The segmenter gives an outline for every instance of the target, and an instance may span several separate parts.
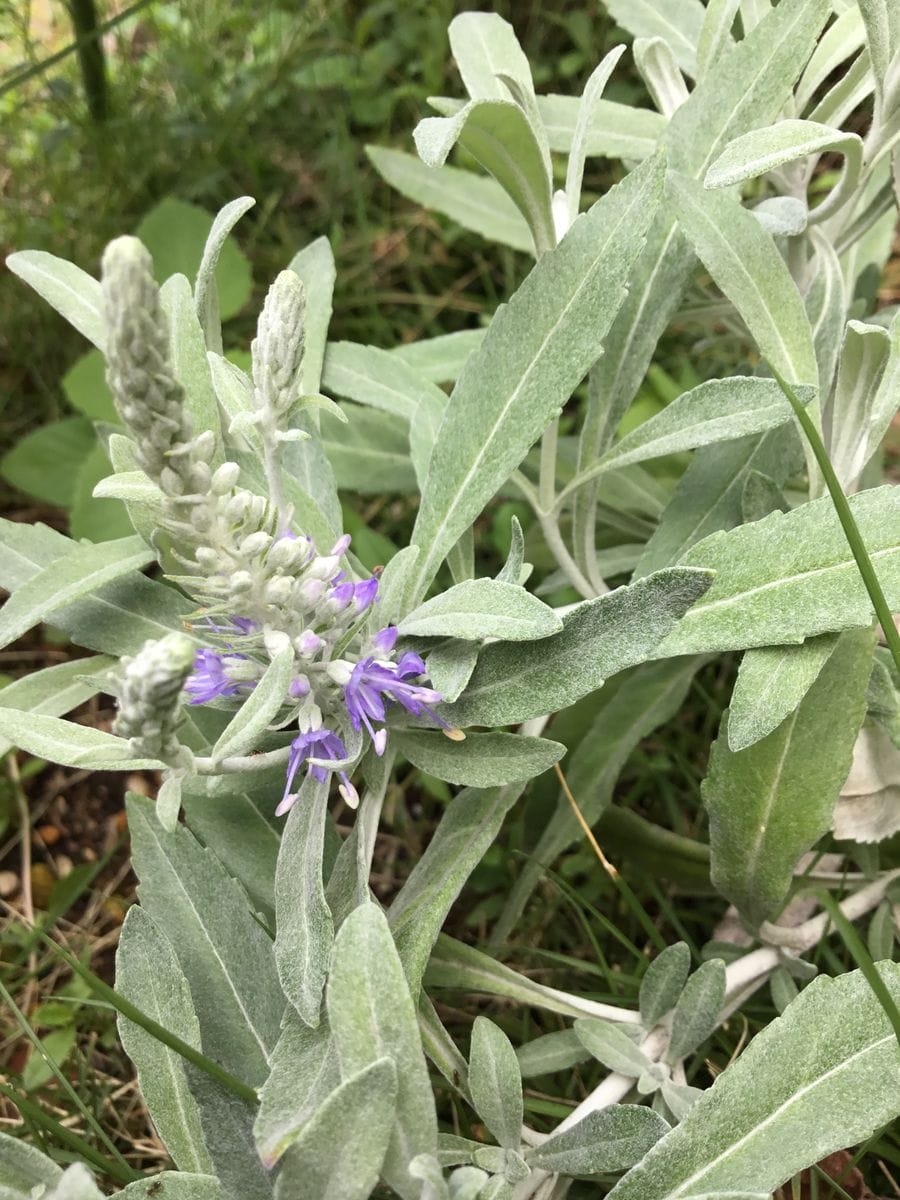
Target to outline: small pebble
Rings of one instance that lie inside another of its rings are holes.
[[[6,899],[14,895],[19,890],[19,877],[14,871],[0,871],[0,897]]]

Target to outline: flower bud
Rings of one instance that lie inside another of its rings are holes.
[[[217,496],[223,496],[229,493],[237,484],[240,474],[240,468],[238,464],[233,462],[225,462],[215,470],[210,482],[210,491]]]

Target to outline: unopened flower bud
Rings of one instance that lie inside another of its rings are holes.
[[[210,490],[214,495],[223,496],[229,493],[237,484],[240,474],[240,468],[238,464],[233,462],[225,462],[215,470],[210,482]]]
[[[191,446],[192,457],[196,460],[208,463],[215,453],[216,441],[215,434],[210,430],[205,430],[193,439]]]
[[[257,531],[242,539],[239,546],[240,553],[248,558],[256,558],[265,552],[272,543],[272,537],[263,531]]]
[[[178,753],[178,744],[175,731],[181,692],[193,665],[196,647],[192,640],[185,635],[176,633],[157,641],[148,641],[136,656],[121,659],[118,689],[118,714],[113,728],[116,734],[132,740],[139,752],[168,761]]]
[[[229,577],[229,585],[232,592],[237,595],[252,590],[254,581],[252,575],[246,571],[238,571]]]
[[[317,556],[311,561],[306,573],[308,578],[326,580],[332,578],[337,571],[339,566],[339,556],[335,555],[329,556]]]
[[[278,576],[267,583],[265,589],[265,598],[267,603],[276,606],[282,606],[288,603],[293,592],[294,580],[288,576]]]

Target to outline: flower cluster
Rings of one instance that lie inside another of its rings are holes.
[[[347,773],[369,742],[378,756],[385,753],[388,734],[385,724],[389,707],[396,704],[414,717],[426,717],[446,729],[444,721],[432,710],[443,699],[438,692],[421,682],[427,669],[419,655],[408,651],[393,657],[399,632],[391,625],[368,637],[364,631],[371,606],[377,602],[378,578],[349,579],[340,564],[349,547],[349,536],[341,537],[327,556],[318,554],[312,540],[285,533],[279,541],[294,547],[299,570],[291,642],[294,653],[294,671],[283,703],[289,711],[278,720],[279,728],[295,724],[299,732],[291,742],[285,790],[276,814],[286,813],[296,799],[295,780],[302,764],[307,764],[307,774],[322,783],[333,773],[340,779],[340,793],[351,807],[358,805],[358,795]],[[226,625],[208,622],[203,631],[207,638],[221,643],[221,649],[199,649],[185,688],[192,704],[241,701],[255,686],[264,671],[266,660],[265,640],[258,622],[242,616],[232,616]]]

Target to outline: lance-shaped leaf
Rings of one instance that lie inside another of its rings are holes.
[[[788,119],[742,135],[727,146],[708,170],[704,182],[707,188],[727,187],[775,170],[784,165],[810,156],[831,153],[843,154],[845,161],[840,177],[826,200],[812,211],[810,219],[818,221],[837,210],[854,192],[859,178],[863,156],[863,144],[860,136],[811,121]]]
[[[473,1028],[469,1064],[469,1087],[475,1109],[501,1147],[515,1150],[520,1146],[523,1115],[522,1081],[515,1050],[504,1032],[490,1020],[481,1016],[476,1018]]]
[[[810,326],[801,295],[773,240],[756,219],[730,195],[708,190],[686,175],[671,171],[666,186],[683,229],[713,279],[737,309],[764,356],[786,377],[794,382],[816,385],[817,369]]]
[[[435,383],[453,382],[457,378],[471,353],[479,347],[484,337],[485,329],[471,329],[424,339],[395,347],[389,352],[412,367],[423,377]]]
[[[274,885],[277,857],[284,825],[283,819],[274,817],[275,800],[270,789],[262,788],[257,792],[229,789],[226,803],[216,803],[204,792],[191,792],[190,785],[184,788],[183,804],[185,817],[191,830],[203,844],[211,848],[230,875],[242,884],[256,907],[269,918],[274,910]]]
[[[113,1195],[110,1200],[228,1200],[218,1179],[213,1176],[171,1171],[165,1171],[135,1182]]]
[[[538,1147],[526,1151],[525,1158],[529,1166],[548,1172],[579,1175],[623,1170],[640,1161],[668,1130],[666,1122],[650,1108],[634,1105],[615,1105],[609,1109],[592,1113],[564,1132],[553,1135]]]
[[[646,1029],[651,1029],[669,1012],[674,1008],[686,984],[690,967],[690,951],[685,942],[679,942],[665,948],[650,964],[641,981],[639,995],[639,1005],[642,1019]]]
[[[601,99],[592,102],[587,128],[584,132],[583,150],[586,157],[599,156],[640,162],[652,155],[666,126],[665,117],[651,110]],[[567,154],[571,152],[579,135],[578,121],[582,100],[574,96],[551,94],[537,97],[537,108],[552,150]]]
[[[213,1164],[213,1174],[218,1177],[227,1200],[271,1200],[273,1192],[273,1179],[260,1160],[253,1138],[254,1107],[189,1063],[186,1070],[191,1088],[197,1100],[204,1136]]]
[[[442,405],[446,398],[439,388],[420,377],[414,369],[393,355],[376,347],[349,342],[328,343],[321,383],[329,392],[375,408],[381,409],[410,421],[415,414],[424,393],[434,395]]]
[[[799,642],[812,635],[868,625],[873,620],[872,606],[829,496],[784,513],[776,512],[756,523],[710,537],[693,547],[680,561],[685,566],[704,567],[717,573],[711,587],[658,649],[661,655],[690,653]],[[900,489],[887,486],[850,496],[850,504],[892,610],[900,607]]]
[[[156,554],[139,536],[130,537],[94,544],[75,544],[65,556],[18,587],[0,612],[0,647],[6,646],[31,628],[52,616],[56,611],[128,573],[145,566],[155,560]]]
[[[575,127],[567,162],[565,189],[569,225],[576,218],[579,209],[587,147],[588,131],[597,105],[617,63],[625,49],[622,44],[613,48],[596,67],[589,78],[580,99]]]
[[[441,213],[464,228],[472,231],[491,241],[528,253],[533,253],[533,239],[526,221],[502,187],[492,178],[452,166],[430,167],[414,155],[387,147],[366,146],[367,156],[383,179],[409,199],[433,211]],[[410,343],[410,350],[422,343]]]
[[[655,0],[604,0],[605,5],[618,24],[639,38],[661,38],[669,45],[680,68],[692,77],[696,75],[696,52],[705,13],[700,0],[666,0],[662,4]]]
[[[432,687],[448,702],[458,699],[470,679],[476,663],[481,646],[475,642],[468,642],[456,639],[449,639],[437,644],[428,654],[426,661],[427,673]]]
[[[871,671],[872,635],[867,631],[853,631],[841,639],[795,712],[767,737],[736,753],[727,748],[727,735],[721,735],[714,746],[702,795],[710,815],[713,883],[755,925],[773,914],[786,896],[797,860],[829,829],[838,794],[850,768],[854,742],[865,715],[865,691]]]
[[[423,551],[417,567],[417,594],[421,596],[448,551],[512,472],[563,405],[600,350],[603,337],[623,298],[623,288],[660,194],[661,164],[655,160],[639,167],[575,222],[558,248],[543,257],[507,306],[498,311],[479,350],[468,359],[448,405],[432,458],[432,467],[417,517],[413,541]]]
[[[244,892],[224,871],[212,853],[202,848],[184,826],[166,834],[158,824],[150,802],[132,795],[128,803],[133,856],[142,904],[171,943],[189,983],[201,1029],[203,1051],[251,1086],[259,1085],[268,1075],[268,1055],[278,1039],[285,1001],[278,981],[270,939],[251,914]]]
[[[246,196],[235,199],[227,204],[218,212],[207,237],[194,285],[194,301],[197,315],[203,334],[207,350],[222,354],[222,341],[218,291],[215,275],[221,253],[232,230],[239,220],[256,202],[252,197]]]
[[[299,390],[301,395],[315,396],[320,390],[326,348],[328,327],[331,320],[336,269],[331,245],[327,237],[319,237],[297,253],[287,268],[297,274],[303,283],[306,302],[304,318],[304,348],[300,371]]]
[[[105,323],[102,312],[101,284],[74,264],[44,251],[26,250],[9,255],[5,261],[9,269],[27,283],[61,315],[100,350],[105,350]]]
[[[742,1055],[719,1075],[713,1087],[703,1093],[686,1116],[610,1193],[611,1200],[693,1200],[719,1192],[767,1195],[793,1175],[838,1149],[859,1143],[900,1114],[900,1058],[896,1038],[882,1007],[860,971],[834,979],[821,976],[808,985],[787,1011],[756,1036]],[[900,964],[883,963],[877,968],[896,1003],[900,998]]]
[[[21,1137],[16,1137],[0,1132],[0,1186],[18,1191],[28,1196],[39,1187],[50,1188],[56,1183],[62,1174],[61,1168],[51,1159]]]
[[[39,670],[20,678],[0,689],[0,708],[9,708],[37,714],[58,717],[70,711],[104,688],[106,674],[114,664],[114,659],[99,655],[86,659],[77,659]],[[12,744],[0,741],[0,755],[4,754]]]
[[[665,117],[669,117],[688,99],[688,91],[683,77],[669,43],[660,37],[635,39],[633,50],[636,66],[647,87],[655,106]]]
[[[418,1029],[415,1008],[386,918],[375,904],[366,902],[349,915],[336,936],[327,992],[328,1013],[343,1077],[351,1076],[386,1056],[393,1061],[397,1075],[396,1115],[382,1171],[387,1182],[406,1200],[419,1200],[420,1186],[409,1173],[408,1165],[419,1154],[434,1153],[438,1139],[434,1102]]]
[[[529,64],[511,25],[497,14],[484,12],[459,13],[449,24],[448,34],[453,56],[469,96],[474,99],[488,98],[508,99],[509,93],[499,76],[507,76],[517,81],[522,88],[534,92]]]
[[[497,643],[484,647],[468,687],[458,702],[443,709],[445,719],[456,725],[507,725],[564,708],[600,687],[608,676],[652,657],[662,640],[710,585],[710,574],[673,568],[581,604],[565,618],[562,632],[539,643]]]
[[[177,274],[170,277],[160,289],[160,302],[168,321],[170,333],[170,356],[175,375],[184,389],[184,404],[195,432],[212,431],[216,439],[216,448],[210,465],[215,467],[223,461],[219,411],[208,359],[206,342],[197,313],[190,283],[184,275]]]
[[[315,1028],[319,1023],[322,998],[334,932],[332,916],[325,898],[323,878],[323,856],[325,824],[328,819],[328,784],[307,775],[287,819],[279,853],[275,881],[276,930],[275,955],[280,980],[285,994],[306,1024]]]
[[[343,409],[348,418],[348,424],[340,424],[326,413],[322,422],[322,445],[332,466],[337,486],[363,494],[411,493],[417,490],[417,481],[410,457],[407,423],[403,420],[381,411],[370,410],[356,404],[344,404]]]
[[[709,0],[697,44],[697,54],[698,74],[702,79],[710,67],[734,47],[734,41],[731,35],[732,28],[739,6],[740,0]]]
[[[116,989],[161,1026],[196,1049],[200,1050],[200,1029],[188,984],[170,944],[141,907],[133,906],[126,915],[116,957]],[[124,1047],[137,1071],[141,1093],[158,1132],[169,1153],[181,1170],[206,1174],[212,1172],[212,1164],[205,1144],[195,1098],[189,1089],[183,1058],[141,1027],[119,1016],[119,1033]]]
[[[477,788],[487,788],[530,779],[548,769],[565,755],[566,747],[552,740],[502,732],[469,733],[462,742],[451,741],[441,733],[421,731],[398,731],[392,734],[392,744],[416,767],[450,783]]]
[[[469,876],[495,839],[506,814],[522,793],[522,784],[486,790],[467,789],[456,796],[446,810],[428,847],[411,872],[389,909],[389,920],[411,990],[417,995],[427,961],[449,910]]]
[[[286,635],[281,635],[281,640],[262,676],[247,699],[243,703],[217,741],[212,753],[213,757],[218,761],[230,756],[246,754],[258,744],[260,736],[275,718],[281,708],[288,699],[288,691],[294,666],[294,649]]]
[[[379,1059],[347,1078],[322,1104],[287,1152],[275,1191],[278,1200],[294,1200],[302,1195],[318,1200],[366,1200],[376,1185],[391,1135],[398,1089],[398,1068],[389,1056]]]
[[[574,1030],[566,1029],[542,1035],[519,1047],[516,1053],[522,1078],[527,1078],[544,1075],[567,1069],[580,1063],[588,1061],[591,1056],[578,1038]]]
[[[794,712],[814,682],[837,644],[838,634],[824,634],[810,639],[797,646],[776,646],[751,649],[744,654],[732,694],[727,725],[728,748],[733,751],[740,751],[767,736]]]
[[[845,62],[856,55],[865,42],[865,29],[859,9],[855,4],[846,8],[822,36],[805,69],[796,89],[797,111],[803,111],[815,94],[834,72]]]
[[[680,994],[672,1014],[672,1032],[667,1058],[673,1063],[696,1049],[716,1028],[725,997],[726,982],[725,967],[722,960],[714,958],[706,961],[691,975]]]
[[[0,708],[0,737],[37,758],[41,758],[67,766],[99,770],[159,770],[164,765],[156,759],[136,757],[130,741],[99,730],[50,716],[40,715],[11,708]]]
[[[857,490],[859,476],[867,460],[873,411],[879,392],[879,386],[890,358],[891,336],[881,327],[850,320],[845,332],[835,387],[823,414],[823,423],[826,433],[829,455],[844,491]]]
[[[574,1030],[577,1037],[586,1050],[611,1071],[638,1078],[650,1065],[650,1061],[622,1028],[614,1023],[594,1018],[583,1018],[575,1021]]]
[[[271,1169],[340,1083],[340,1070],[330,1030],[324,1021],[315,1030],[303,1023],[295,1013],[289,1011],[280,1038],[271,1055],[271,1071],[260,1092],[260,1106],[254,1122],[254,1135],[260,1156],[265,1166]]]
[[[510,641],[526,641],[545,638],[562,630],[562,621],[546,604],[514,583],[482,578],[460,583],[420,605],[404,616],[399,625],[400,635],[419,637],[450,637],[468,640],[480,640],[489,637]]]
[[[556,244],[551,209],[551,182],[543,149],[532,120],[518,103],[501,99],[475,99],[464,105],[454,116],[424,118],[413,131],[416,147],[424,163],[432,167],[443,166],[451,149],[458,142],[488,170],[511,198],[528,223],[538,254],[550,249]]]

